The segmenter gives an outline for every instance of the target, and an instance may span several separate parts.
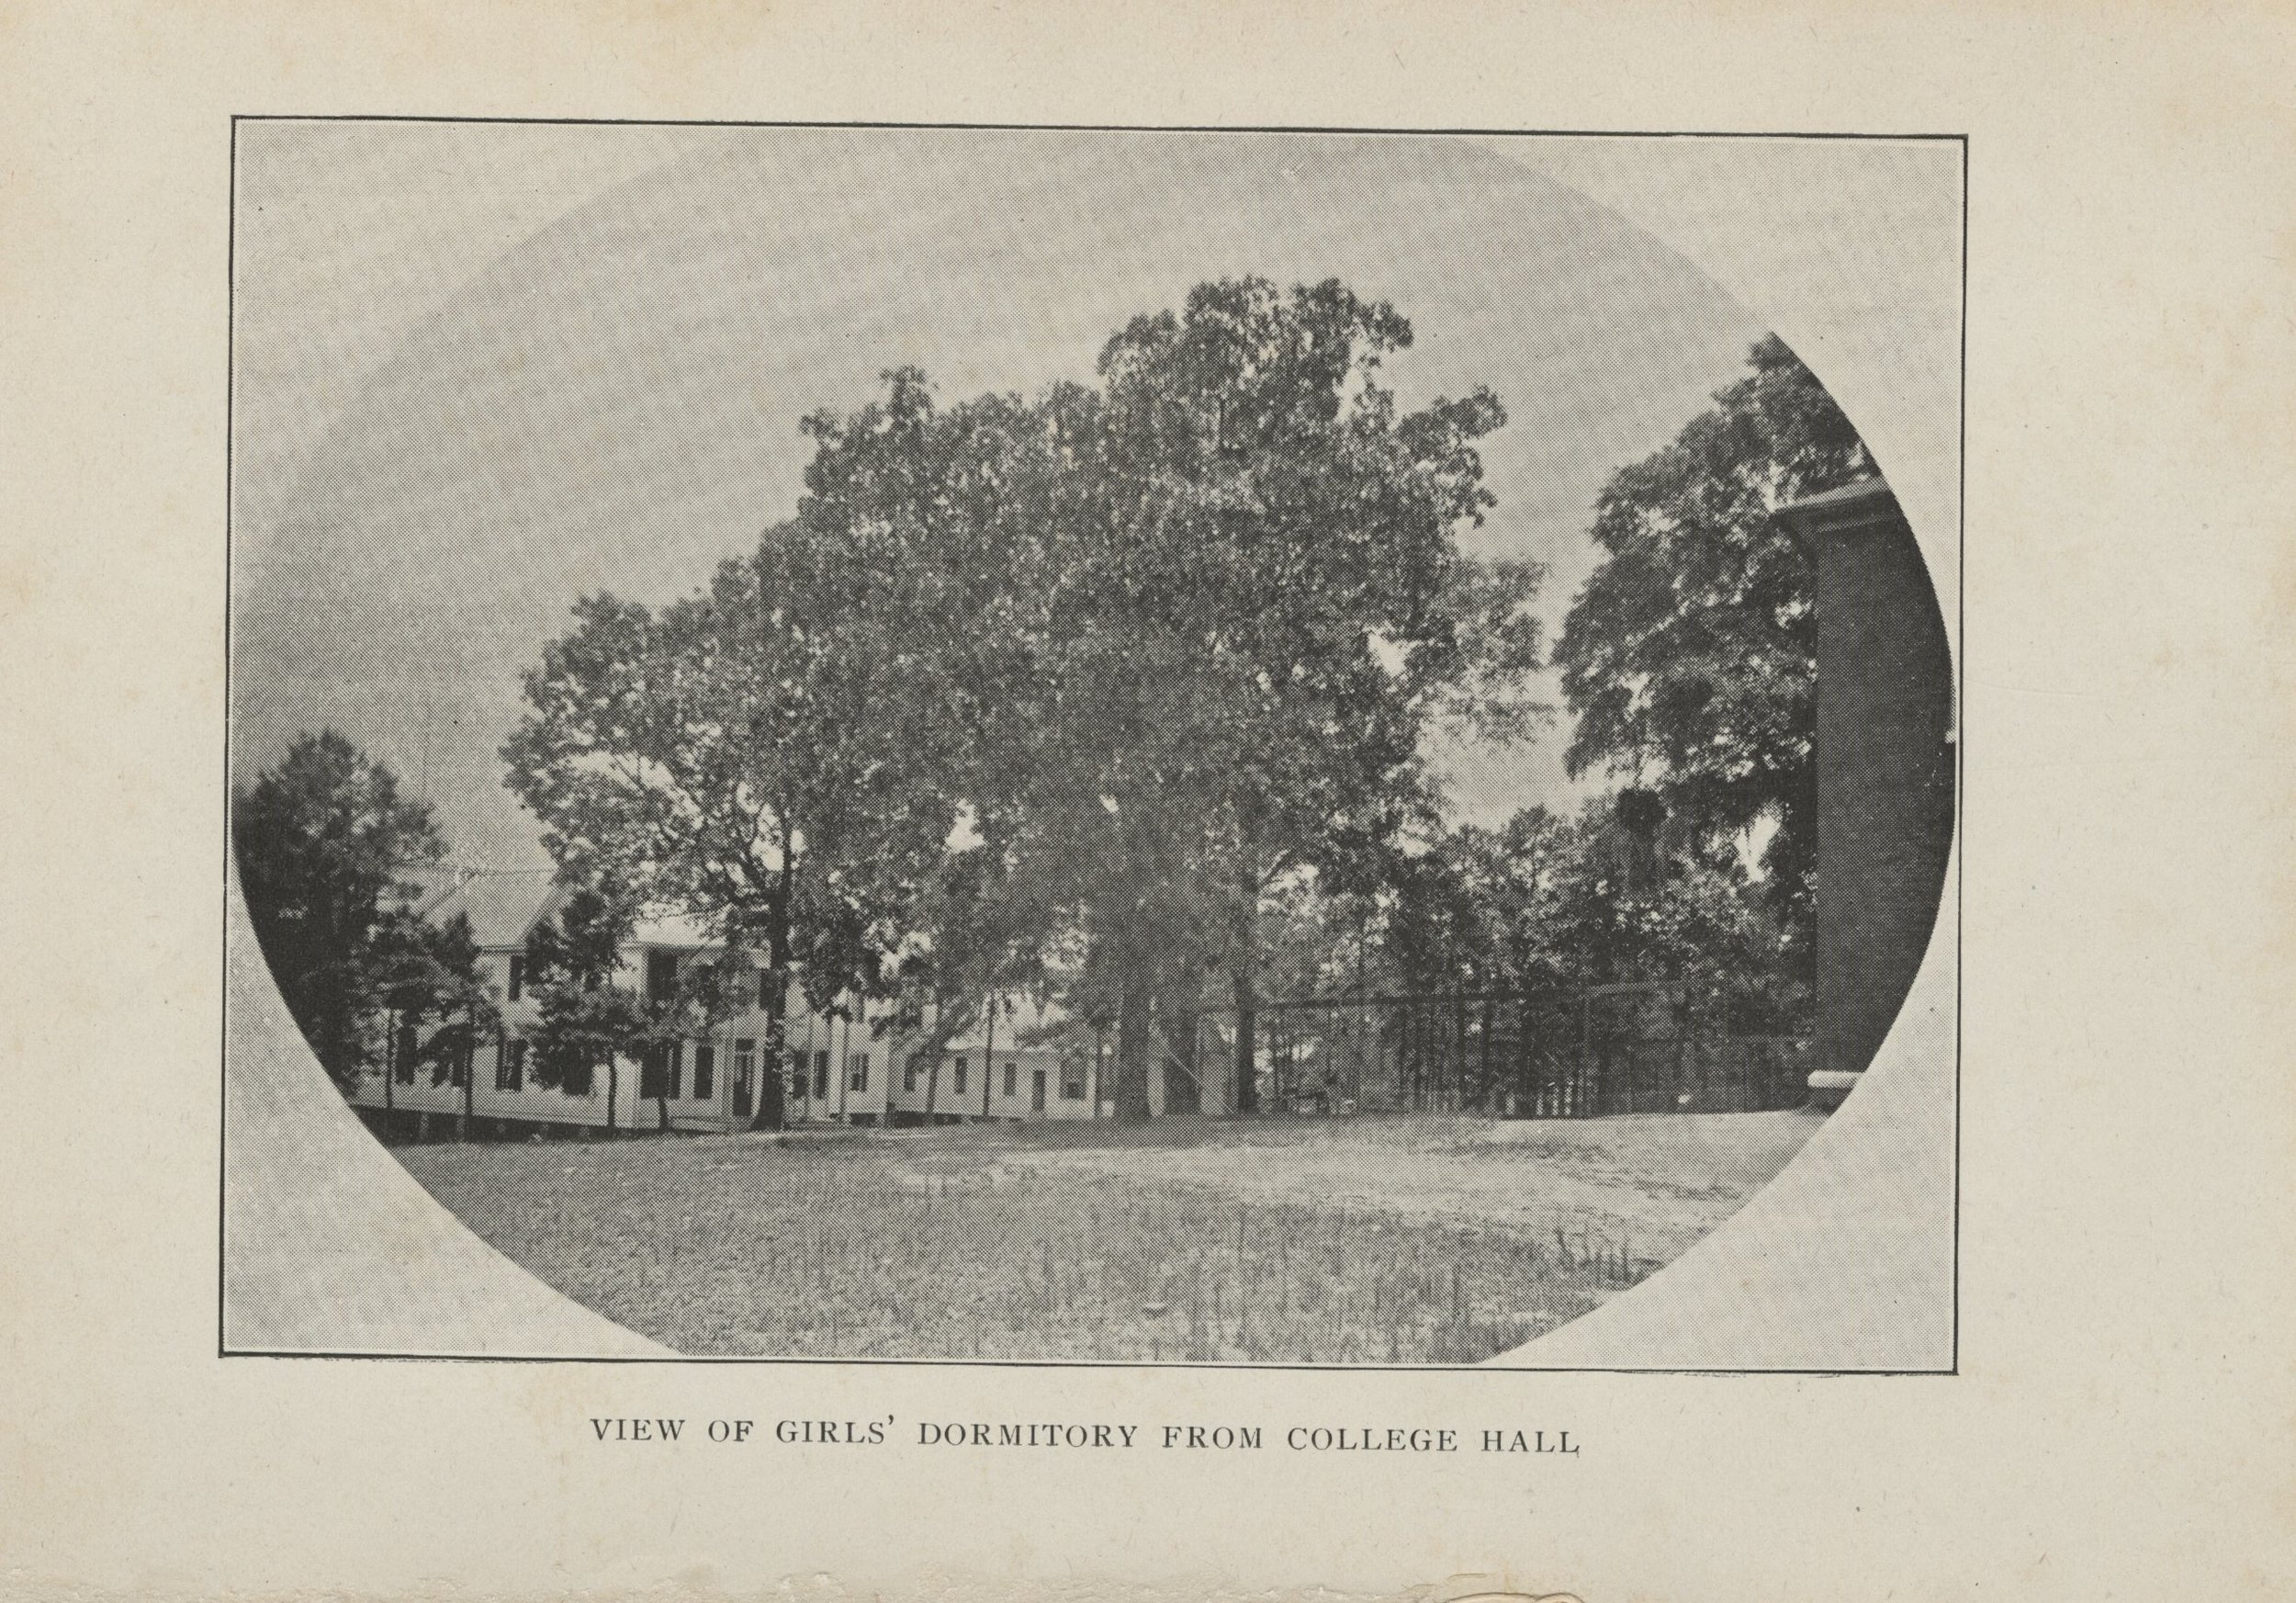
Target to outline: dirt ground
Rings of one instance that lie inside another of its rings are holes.
[[[1478,1362],[1576,1316],[1676,1257],[1775,1174],[1818,1126],[1818,1115],[1784,1112],[1514,1123],[1425,1116],[985,1126],[398,1149],[411,1173],[493,1246],[577,1301],[683,1352],[800,1356],[1370,1363]]]
[[[1214,1133],[1209,1139],[1164,1146],[1109,1139],[1012,1146],[1000,1161],[1103,1173],[1165,1184],[1199,1185],[1248,1201],[1351,1206],[1367,1214],[1548,1233],[1559,1224],[1626,1237],[1667,1262],[1731,1214],[1780,1170],[1822,1122],[1821,1114],[1784,1112],[1751,1114],[1646,1115],[1598,1120],[1525,1121],[1428,1117],[1282,1120],[1197,1126]],[[1177,1123],[1143,1127],[1151,1136],[1187,1130]]]

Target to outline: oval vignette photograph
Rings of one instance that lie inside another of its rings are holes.
[[[1669,1267],[1804,1163],[1953,1222],[1954,1158],[1900,1164],[1904,1128],[1954,1134],[1956,719],[1953,528],[1915,530],[1881,459],[1801,353],[1695,264],[1570,181],[1570,137],[251,119],[233,137],[229,894],[221,1338],[226,1353],[1423,1367],[1542,1363],[1543,1339],[1601,1309],[1561,1367],[1638,1367],[1623,1315],[1665,1293]],[[1659,162],[1667,141],[1602,141],[1612,168]],[[1958,208],[1959,147],[1934,169]]]

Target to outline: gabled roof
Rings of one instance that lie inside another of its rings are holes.
[[[477,943],[484,950],[514,950],[524,946],[535,925],[556,913],[568,893],[550,870],[462,870],[450,884],[435,887],[414,907],[424,919],[443,924],[459,914],[468,916]],[[639,920],[630,931],[627,945],[642,947],[703,948],[720,944],[719,936],[703,921],[678,915]]]
[[[550,870],[478,870],[434,894],[416,908],[421,916],[434,923],[445,923],[459,914],[468,918],[476,943],[481,949],[512,950],[523,947],[535,925],[556,909],[565,894]]]
[[[394,866],[391,882],[381,901],[389,911],[417,912],[460,884],[471,872],[445,862],[415,862]]]
[[[684,915],[672,914],[656,918],[640,919],[633,926],[629,936],[630,943],[636,945],[682,948],[706,948],[723,945],[722,935],[702,921]]]
[[[1005,996],[998,999],[994,1039],[1000,1048],[1026,1049],[1052,1044],[1050,1037],[1073,1024],[1072,1017],[1054,1003],[1039,1004],[1025,996]],[[983,1019],[977,1019],[948,1042],[944,1050],[952,1053],[978,1052],[986,1043]]]

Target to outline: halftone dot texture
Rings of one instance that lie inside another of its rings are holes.
[[[1957,970],[1951,864],[1945,909],[1896,1023],[1857,1088],[1770,1185],[1667,1268],[1579,1319],[1491,1361],[1495,1366],[1943,1372],[1954,1367],[1954,1166]]]
[[[434,802],[457,859],[519,866],[544,862],[502,785],[496,750],[519,714],[518,677],[581,593],[605,588],[654,603],[691,591],[793,508],[806,450],[798,418],[869,401],[886,367],[921,366],[945,400],[1090,377],[1098,346],[1131,315],[1176,306],[1196,281],[1252,272],[1286,283],[1335,277],[1403,311],[1418,335],[1386,375],[1406,405],[1488,384],[1511,417],[1482,451],[1498,505],[1472,547],[1549,564],[1539,610],[1555,627],[1595,559],[1584,529],[1608,475],[1658,447],[1735,377],[1763,323],[1677,254],[1533,164],[1599,177],[1643,159],[1629,141],[1477,141],[1437,137],[560,128],[272,123],[241,127],[234,356],[233,764],[243,781],[303,729],[337,725]],[[1668,1270],[1503,1362],[1679,1367],[1937,1368],[1951,1362],[1953,952],[1945,930],[1866,1082],[1769,1190]],[[245,941],[235,943],[228,1302],[242,1345],[619,1353],[636,1339],[565,1303],[472,1238],[363,1135],[298,1041]],[[1463,813],[1490,819],[1533,801],[1570,802],[1559,729],[1530,748],[1448,753]],[[1937,413],[1935,366],[1886,345],[1803,353],[1859,377],[1845,406]],[[1941,584],[1956,573],[1937,440],[1882,456]],[[1780,196],[1765,227],[1806,206],[1841,214],[1842,195]],[[1871,240],[1840,270],[1871,273]]]
[[[1099,346],[1131,316],[1177,306],[1197,281],[1255,272],[1286,284],[1336,277],[1406,313],[1417,337],[1387,373],[1406,405],[1488,384],[1511,420],[1481,450],[1498,504],[1471,546],[1550,564],[1539,607],[1553,629],[1594,559],[1583,531],[1612,470],[1659,446],[1738,371],[1761,325],[1687,263],[1576,192],[1469,142],[1444,139],[789,130],[638,130],[637,147],[667,157],[635,178],[624,130],[513,129],[499,138],[587,201],[512,245],[467,219],[429,220],[411,198],[467,185],[531,207],[513,165],[428,129],[285,124],[242,129],[238,466],[234,534],[235,763],[250,773],[305,728],[337,723],[433,800],[458,856],[509,865],[534,861],[533,830],[501,789],[496,751],[519,713],[518,678],[582,593],[603,588],[655,603],[690,591],[794,507],[806,450],[799,419],[871,400],[885,368],[921,366],[945,400],[1091,378]],[[1573,794],[1553,742],[1454,753],[1462,807],[1486,820]],[[594,149],[598,192],[567,176]]]
[[[330,1082],[278,997],[256,942],[234,878],[229,893],[226,983],[230,1033],[225,1088],[226,1171],[222,1339],[226,1349],[242,1351],[349,1351],[389,1355],[658,1357],[664,1350],[562,1296],[489,1247],[430,1196],[367,1132]]]

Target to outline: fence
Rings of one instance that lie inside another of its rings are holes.
[[[1272,1110],[1464,1112],[1531,1118],[1575,1118],[1629,1113],[1766,1111],[1797,1106],[1806,1098],[1809,1043],[1798,1037],[1732,1035],[1710,1022],[1717,1011],[1682,982],[1648,982],[1529,994],[1331,998],[1264,1003],[1255,1022],[1255,1078],[1262,1105]],[[1194,1058],[1207,1075],[1232,1081],[1234,1015],[1212,1009],[1199,1016]]]

